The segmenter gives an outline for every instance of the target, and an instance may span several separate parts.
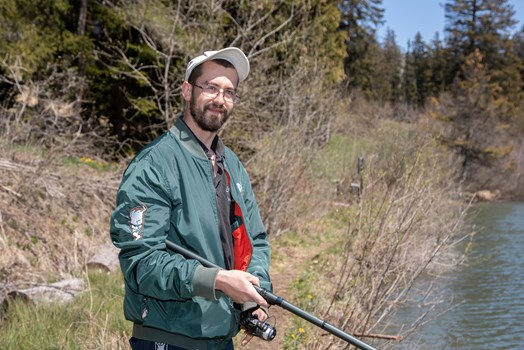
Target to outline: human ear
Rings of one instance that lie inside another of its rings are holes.
[[[185,81],[184,81],[182,85],[182,96],[185,101],[190,101],[192,93],[192,86],[189,82]]]

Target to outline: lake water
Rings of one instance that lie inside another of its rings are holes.
[[[437,280],[438,290],[449,300],[453,297],[453,303],[440,306],[440,310],[448,310],[439,317],[423,326],[401,343],[392,347],[406,349],[462,349],[467,350],[524,349],[524,203],[482,203],[472,208],[475,213],[473,221],[477,226],[478,233],[472,239],[466,262],[458,267],[446,273]],[[415,304],[400,310],[397,316],[397,325],[412,322],[414,314],[420,313]]]

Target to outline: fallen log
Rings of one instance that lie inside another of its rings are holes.
[[[64,280],[58,282],[46,285],[41,285],[34,287],[9,292],[5,301],[4,299],[4,304],[8,303],[10,300],[21,299],[25,301],[30,301],[36,303],[46,303],[57,302],[61,303],[73,300],[75,296],[85,290],[86,284],[84,280],[76,278]]]

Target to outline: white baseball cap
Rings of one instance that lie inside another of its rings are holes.
[[[247,78],[250,68],[249,62],[247,58],[243,52],[239,49],[235,47],[229,47],[221,50],[215,51],[207,51],[202,55],[196,57],[191,60],[188,64],[186,70],[185,76],[185,80],[188,80],[194,68],[207,61],[215,59],[223,59],[231,63],[235,68],[237,72],[240,82]]]

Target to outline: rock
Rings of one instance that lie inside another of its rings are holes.
[[[500,196],[500,191],[498,190],[493,191],[487,190],[480,190],[476,192],[475,191],[474,197],[479,201],[492,201],[497,200]]]
[[[93,270],[99,269],[107,272],[111,272],[117,269],[119,265],[118,254],[119,250],[111,243],[107,243],[99,248],[95,254],[88,260],[87,265],[88,269]]]

